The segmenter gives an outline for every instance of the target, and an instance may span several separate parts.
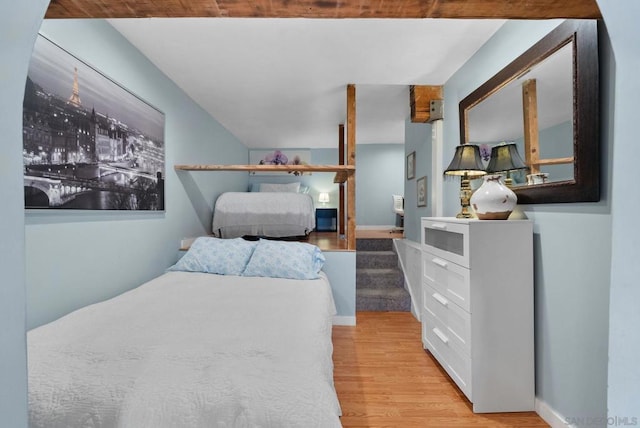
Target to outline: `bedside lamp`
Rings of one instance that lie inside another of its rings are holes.
[[[510,176],[510,172],[527,169],[527,167],[518,153],[516,143],[509,143],[507,144],[502,144],[492,147],[490,160],[486,169],[487,173],[495,173],[506,172],[505,186],[512,187],[513,181]]]
[[[329,194],[330,193],[325,192],[321,192],[318,197],[318,201],[323,204],[323,206],[330,201]]]
[[[465,144],[457,146],[454,156],[449,166],[444,172],[445,175],[450,175],[461,176],[460,198],[461,204],[461,210],[456,216],[456,218],[473,218],[469,208],[470,204],[469,200],[471,196],[470,178],[477,178],[486,174],[482,162],[478,145]]]

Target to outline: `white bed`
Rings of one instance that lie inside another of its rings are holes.
[[[340,409],[333,383],[331,328],[335,308],[328,280],[322,272],[320,279],[308,280],[238,276],[191,272],[168,272],[154,280],[110,300],[83,308],[49,324],[28,332],[29,390],[29,419],[31,428],[80,427],[182,428],[211,427],[316,427],[321,428],[340,427]]]
[[[222,238],[233,238],[248,235],[270,237],[282,237],[307,236],[315,227],[315,211],[312,197],[308,194],[291,192],[225,192],[218,197],[215,204],[212,226],[212,231],[215,236]]]

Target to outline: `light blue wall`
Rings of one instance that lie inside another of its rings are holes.
[[[356,222],[357,226],[394,226],[396,217],[393,208],[392,194],[404,194],[404,144],[356,144]]]
[[[540,151],[540,159],[546,159],[569,157],[573,156],[573,125],[572,121],[567,121],[539,131]],[[543,165],[539,171],[548,173],[551,180],[557,181],[573,179],[574,172],[572,163],[567,164],[551,165]],[[514,182],[526,183],[526,171],[513,174]],[[524,158],[524,137],[514,141],[518,146],[518,152]],[[519,177],[515,178],[514,174],[519,174]]]
[[[330,202],[323,206],[326,207],[338,207],[338,201],[339,189],[337,184],[333,182],[335,173],[314,172],[300,176],[284,173],[272,173],[251,175],[249,179],[249,186],[260,183],[284,183],[299,182],[303,185],[309,187],[309,193],[313,198],[314,203],[316,207],[323,207],[318,201],[318,196],[320,192],[326,192],[330,194]],[[333,165],[338,164],[338,149],[310,149],[310,163],[316,165]],[[309,150],[307,149],[290,149],[293,150]]]
[[[22,428],[27,426],[27,385],[25,324],[26,314],[26,295],[24,285],[24,214],[22,166],[22,106],[26,77],[30,58],[37,31],[48,4],[47,0],[35,0],[23,2],[0,2],[0,51],[3,59],[0,63],[0,181],[0,200],[2,204],[0,211],[0,310],[0,426]]]
[[[43,324],[82,306],[111,297],[140,284],[160,274],[176,260],[180,239],[209,233],[214,200],[221,191],[247,189],[248,173],[192,172],[176,172],[172,166],[177,163],[247,163],[247,148],[207,114],[107,23],[102,20],[52,20],[43,22],[41,32],[61,46],[165,113],[166,180],[165,187],[166,212],[78,212],[66,210],[58,212],[36,211],[26,213],[26,268],[28,329]]]
[[[408,118],[405,123],[405,156],[414,151],[416,154],[416,163],[415,178],[407,181],[405,176],[404,188],[405,200],[405,212],[404,233],[406,238],[419,243],[421,238],[420,235],[420,218],[432,215],[432,204],[431,197],[434,191],[437,191],[433,188],[432,161],[432,126],[428,123],[412,123]],[[422,176],[427,176],[427,207],[417,207],[417,197],[416,180]]]
[[[361,226],[381,225],[390,226],[395,225],[395,215],[392,210],[392,194],[403,194],[404,168],[404,146],[400,144],[356,144],[356,225]],[[325,206],[330,207],[338,207],[339,191],[338,185],[333,183],[334,173],[315,173],[298,177],[286,174],[272,175],[253,175],[249,180],[251,184],[264,182],[285,183],[298,181],[310,187],[310,192],[317,207],[321,206],[317,200],[318,194],[325,191],[330,193],[330,202]],[[311,149],[311,163],[334,165],[338,163],[338,153],[337,149]]]
[[[640,37],[636,22],[640,15],[639,4],[634,0],[597,0],[611,32],[616,64],[610,66],[610,78],[615,80],[615,102],[610,101],[609,110],[616,108],[616,117],[604,117],[607,127],[603,134],[604,140],[616,146],[614,161],[615,169],[606,171],[614,192],[610,202],[616,215],[612,227],[603,229],[612,231],[614,269],[611,273],[610,361],[608,402],[610,415],[637,415],[640,398],[640,366],[636,363],[640,351],[640,336],[637,303],[640,299],[640,288],[636,285],[640,267],[636,261],[640,239],[635,217],[630,214],[638,211],[639,199],[628,196],[635,194],[635,168],[624,168],[628,162],[634,162],[636,132],[635,109],[640,91],[635,75],[640,66],[635,43]],[[0,268],[3,273],[0,288],[0,379],[0,412],[3,424],[17,428],[27,427],[26,400],[25,310],[26,300],[23,285],[24,279],[22,186],[21,165],[22,98],[28,62],[36,33],[48,2],[40,0],[0,3],[0,48],[5,58],[12,58],[0,64],[0,131],[3,138],[3,148],[0,152],[0,176],[3,184],[0,188],[0,198],[3,202],[1,229],[3,238],[0,242]],[[457,102],[493,73],[486,70],[478,79],[471,77],[468,86],[460,80],[445,93],[452,102],[445,105],[445,115],[457,115]],[[447,216],[456,212],[456,183],[445,183],[444,190],[448,205]],[[532,34],[523,31],[518,40],[513,40],[517,51],[521,42],[532,41],[544,32],[540,29]],[[579,346],[566,352],[577,362],[592,351]],[[447,143],[447,158],[458,141],[451,122],[448,133],[455,141]],[[498,50],[481,61],[480,71],[489,67],[494,57],[501,58]],[[553,250],[550,244],[544,251],[553,251],[559,257],[572,251]],[[577,295],[588,294],[594,302],[600,298],[599,293],[584,293],[579,290]],[[493,65],[496,71],[508,63],[504,58]],[[580,230],[578,243],[582,244],[588,232]],[[574,238],[570,236],[558,247],[563,248]],[[590,322],[580,328],[586,332],[594,324]],[[597,367],[594,372],[583,374],[587,378],[601,370]],[[583,204],[573,204],[579,212]],[[547,206],[553,222],[552,206]],[[593,260],[584,260],[583,266],[587,266]],[[596,315],[599,322],[601,317],[599,309]],[[566,345],[558,351],[566,351]],[[563,287],[555,281],[554,286]],[[579,229],[570,225],[571,230]]]
[[[356,313],[355,275],[356,255],[356,251],[323,251],[326,260],[323,269],[330,281],[337,312],[337,316],[350,317],[355,317]]]
[[[612,146],[611,111],[603,108],[602,145],[602,200],[598,203],[588,203],[522,206],[525,214],[534,221],[536,362],[536,396],[565,417],[601,417],[606,415],[607,356],[609,308],[609,284],[611,249],[610,151]],[[458,105],[461,100],[558,25],[559,21],[508,21],[445,85],[444,160],[446,166],[459,142]],[[460,182],[444,181],[444,215],[453,217],[459,209],[458,188]],[[610,67],[607,43],[602,43],[604,68],[603,82],[607,81],[606,69]],[[603,105],[607,105],[614,96],[606,82],[603,86]]]
[[[640,67],[640,52],[638,48],[640,29],[638,22],[640,15],[640,3],[635,0],[598,0],[612,42],[615,66],[611,66],[611,77],[615,77],[615,85],[609,88],[615,95],[615,101],[606,106],[608,111],[615,112],[608,120],[608,137],[615,140],[614,144],[612,168],[617,177],[612,183],[611,204],[614,215],[612,223],[612,253],[609,332],[608,414],[610,418],[636,417],[636,424],[640,424],[640,365],[637,360],[640,353],[640,288],[637,281],[640,276],[640,264],[637,259],[640,252],[640,233],[634,213],[638,212],[640,205],[634,171],[638,160],[637,148],[638,132],[637,108],[640,97],[640,83],[637,78]]]

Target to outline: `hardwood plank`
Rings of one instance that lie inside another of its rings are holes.
[[[602,18],[596,0],[530,0],[526,1],[502,0],[415,0],[393,1],[363,0],[273,0],[267,1],[207,0],[56,0],[51,2],[45,16],[49,19],[56,18],[137,18],[160,17],[227,17],[360,18],[490,18],[515,19],[582,18]]]
[[[420,323],[408,312],[357,312],[357,326],[333,326],[334,362],[334,381],[343,413],[341,421],[345,428],[373,427],[468,427],[490,428],[501,427],[548,427],[546,423],[534,412],[478,414],[473,413],[471,404],[429,352],[422,348]]]

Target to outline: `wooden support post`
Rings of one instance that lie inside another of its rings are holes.
[[[346,158],[347,164],[355,167],[356,161],[355,157],[356,155],[355,149],[356,143],[355,133],[356,125],[356,98],[355,85],[347,84],[347,143]],[[347,242],[347,249],[351,250],[355,250],[356,246],[355,227],[356,227],[355,210],[355,173],[348,175],[347,182],[347,232],[346,236]]]
[[[345,236],[345,218],[346,220],[345,211],[345,185],[342,181],[339,185],[339,210],[338,231],[339,237]],[[344,124],[340,124],[338,128],[338,165],[345,165],[345,152],[344,129]]]
[[[523,105],[524,127],[525,161],[526,165],[529,166],[531,174],[540,173],[539,160],[540,156],[539,149],[539,136],[537,106],[537,87],[535,79],[529,79],[522,83]]]

